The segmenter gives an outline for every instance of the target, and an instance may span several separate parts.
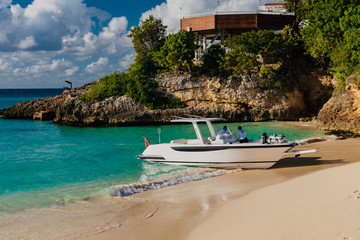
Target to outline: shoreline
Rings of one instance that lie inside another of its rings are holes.
[[[169,187],[162,189],[158,189],[136,194],[131,198],[144,199],[153,203],[158,207],[158,211],[148,218],[105,231],[98,234],[76,238],[80,240],[86,239],[93,240],[109,240],[121,238],[126,239],[208,239],[209,235],[205,237],[204,232],[214,230],[214,224],[220,228],[229,224],[227,217],[229,205],[233,206],[234,202],[242,201],[255,193],[284,184],[292,185],[292,182],[307,178],[312,175],[316,176],[325,171],[320,170],[340,166],[359,161],[360,151],[355,148],[360,145],[360,139],[347,139],[349,140],[319,142],[296,147],[300,149],[313,148],[321,148],[320,152],[309,154],[302,158],[284,158],[270,170],[253,170],[243,171],[233,174],[211,178],[196,182],[191,182]],[[228,230],[236,239],[236,228]],[[247,202],[250,208],[254,208],[254,204]],[[243,216],[240,210],[235,216]],[[280,210],[276,203],[273,208]],[[235,205],[234,212],[238,211]],[[219,239],[220,233],[215,239]],[[340,151],[345,151],[344,155]],[[222,232],[222,237],[226,233]]]

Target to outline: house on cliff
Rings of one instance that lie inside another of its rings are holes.
[[[195,54],[195,59],[199,60],[202,55],[216,42],[220,42],[222,47],[224,47],[224,41],[229,38],[242,34],[248,31],[259,29],[266,29],[281,30],[287,25],[293,25],[295,18],[295,13],[287,12],[285,8],[285,3],[266,3],[265,6],[259,6],[257,11],[217,11],[184,17],[180,20],[181,30],[190,31],[194,32],[197,36],[197,43],[200,47]]]

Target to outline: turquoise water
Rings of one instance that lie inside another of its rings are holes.
[[[160,164],[145,163],[135,157],[144,150],[144,142],[142,136],[146,136],[151,143],[159,142],[158,129],[161,128],[161,142],[168,142],[175,138],[196,138],[191,125],[176,125],[132,127],[94,128],[80,128],[56,125],[48,121],[43,122],[27,120],[8,120],[0,118],[0,211],[13,211],[56,204],[64,204],[78,200],[86,200],[100,195],[109,194],[111,186],[144,182],[153,180],[164,175],[173,177],[189,169],[185,167],[177,167]],[[324,132],[304,127],[294,127],[293,123],[279,122],[263,122],[259,123],[241,123],[250,139],[259,139],[265,130],[269,135],[277,133],[286,135],[289,140],[293,140],[319,136],[323,136]],[[10,94],[0,90],[0,108],[7,107],[21,101],[58,94],[60,90],[54,91],[40,90],[34,95],[15,90]],[[234,131],[239,124],[232,123],[227,125]],[[220,129],[224,124],[215,124],[215,129]]]

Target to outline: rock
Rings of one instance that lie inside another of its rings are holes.
[[[299,80],[299,89],[302,93],[307,107],[306,111],[312,115],[316,115],[327,101],[331,98],[334,89],[332,81],[333,77],[327,71],[316,69],[314,69],[307,74],[300,75]]]
[[[356,78],[360,76],[354,76],[349,77],[346,81],[346,85],[345,89],[341,91],[334,94],[326,103],[320,111],[317,118],[318,123],[318,127],[322,129],[327,130],[338,132],[345,132],[360,133],[360,89],[358,84],[356,84]]]
[[[302,94],[297,87],[289,91],[278,91],[267,93],[259,88],[257,82],[259,76],[255,74],[251,75],[244,75],[240,77],[230,77],[226,79],[215,77],[209,78],[205,76],[194,77],[189,74],[175,75],[161,74],[154,79],[159,83],[159,87],[165,92],[171,92],[174,96],[179,98],[190,106],[200,109],[204,112],[208,111],[219,113],[226,116],[226,119],[233,121],[253,121],[276,120],[293,120],[298,119],[301,114],[306,114],[305,110],[306,108]]]

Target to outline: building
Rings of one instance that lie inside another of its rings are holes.
[[[196,54],[196,60],[210,47],[216,42],[220,42],[222,47],[224,47],[224,41],[228,38],[245,33],[245,32],[258,29],[268,29],[281,30],[284,26],[293,24],[295,20],[294,14],[286,11],[285,7],[285,3],[268,3],[264,6],[260,6],[257,11],[230,11],[226,12],[216,11],[212,13],[198,14],[200,15],[185,17],[180,20],[181,30],[191,31],[197,34],[198,38],[198,44],[202,46]]]

